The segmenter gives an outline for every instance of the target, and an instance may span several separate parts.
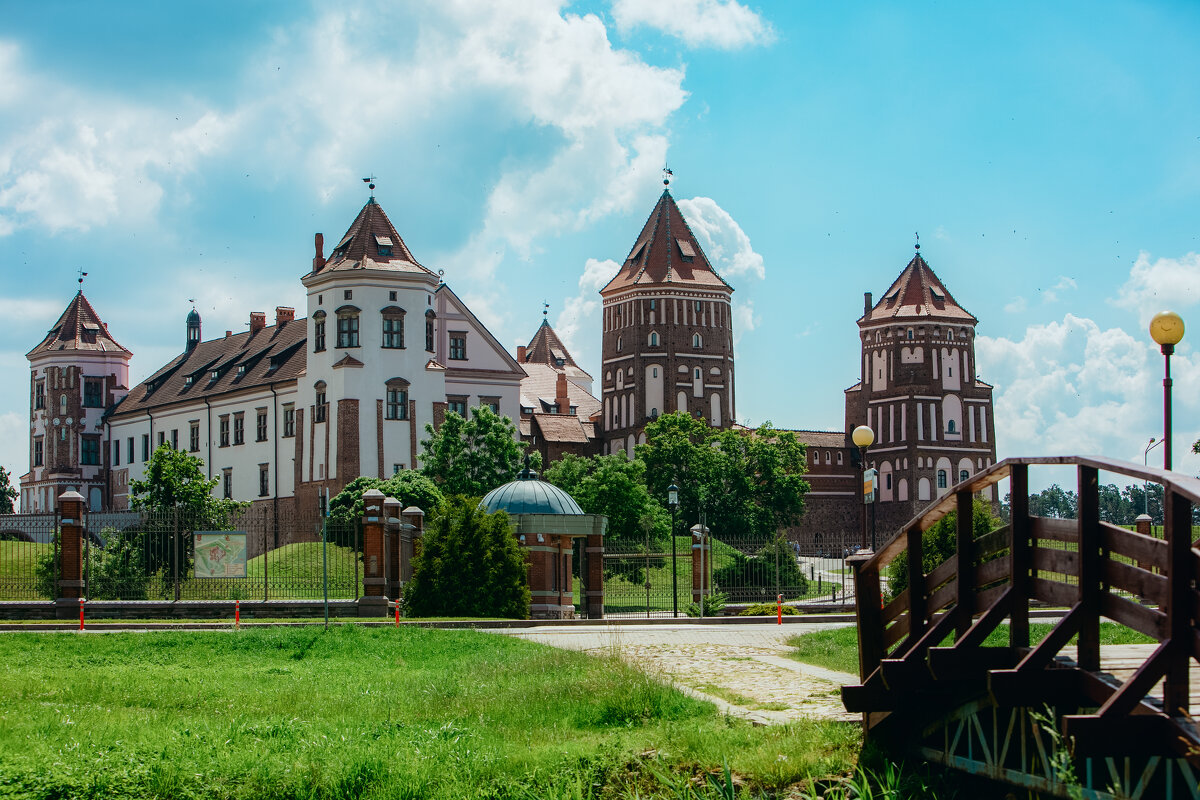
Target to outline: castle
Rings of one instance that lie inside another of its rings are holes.
[[[685,411],[717,427],[736,427],[732,287],[715,270],[667,188],[662,193],[616,274],[602,290],[602,355],[599,392],[545,319],[528,344],[510,355],[438,274],[418,262],[372,195],[327,258],[318,233],[311,268],[301,279],[308,300],[303,320],[290,308],[277,306],[272,326],[263,311],[250,313],[248,330],[206,340],[195,308],[187,315],[183,351],[136,386],[128,389],[131,352],[119,344],[80,290],[45,337],[30,353],[30,471],[20,479],[21,511],[50,511],[63,490],[80,490],[91,509],[128,507],[130,481],[141,477],[153,449],[165,444],[200,456],[219,496],[297,510],[315,507],[319,489],[335,492],[358,475],[384,476],[418,466],[418,444],[427,423],[438,427],[449,410],[464,415],[481,404],[517,421],[520,436],[549,463],[567,453],[632,453],[649,421],[666,412]],[[852,428],[866,423],[876,434],[866,460],[879,471],[878,529],[895,530],[929,500],[996,460],[991,386],[975,378],[975,318],[958,304],[918,251],[876,304],[868,292],[859,326],[862,355],[858,382],[845,391],[845,429],[838,431],[793,431],[808,446],[810,491],[804,518],[788,535],[810,547],[832,551],[858,543],[862,511],[860,452],[849,441]]]

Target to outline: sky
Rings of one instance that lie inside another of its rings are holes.
[[[625,257],[661,192],[664,165],[674,172],[670,189],[720,274],[733,285],[739,422],[805,429],[843,429],[845,389],[859,378],[857,320],[866,290],[878,298],[911,257],[917,233],[923,255],[962,306],[978,317],[978,373],[994,385],[998,456],[1100,454],[1141,463],[1149,438],[1162,436],[1162,357],[1146,332],[1151,315],[1169,307],[1194,324],[1175,354],[1175,468],[1200,473],[1190,446],[1200,432],[1200,66],[1200,5],[1191,2],[759,3],[713,0],[310,2],[0,2],[0,377],[0,463],[16,477],[28,471],[28,351],[40,341],[88,273],[83,289],[118,341],[134,352],[131,378],[140,381],[182,350],[190,297],[202,315],[206,339],[245,328],[251,311],[305,305],[300,277],[310,269],[315,231],[337,241],[368,197],[362,177],[376,176],[378,199],[419,261],[437,270],[510,351],[532,338],[547,302],[550,320],[584,368],[599,376],[599,289]]]

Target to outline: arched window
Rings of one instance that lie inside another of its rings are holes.
[[[616,351],[621,352],[623,348],[623,341],[621,336],[618,336],[616,343]]]
[[[326,315],[324,311],[317,311],[313,316],[313,352],[321,352],[325,350],[326,331],[325,324]]]
[[[830,450],[825,452],[824,463],[827,465],[831,464],[831,454]]]
[[[963,469],[959,471],[959,483],[969,480],[970,474],[968,470]]]
[[[947,334],[947,340],[949,341],[953,341],[954,339],[954,333],[952,329],[948,329]]]
[[[650,413],[651,419],[656,419],[659,415],[659,409],[652,407]]]
[[[698,367],[694,371],[694,378],[697,380],[701,379],[701,371]]]
[[[435,326],[436,314],[432,309],[428,309],[425,314],[425,348],[427,352],[434,352],[435,348]]]
[[[314,391],[315,395],[314,404],[314,416],[315,422],[326,422],[327,416],[326,385],[324,381],[319,381],[314,384]]]
[[[405,348],[404,335],[404,321],[405,313],[404,309],[394,306],[381,310],[382,324],[382,347],[389,349],[401,349]]]
[[[657,347],[659,344],[659,338],[657,332],[650,332],[648,340],[648,346],[653,347]]]
[[[401,378],[394,378],[386,382],[385,418],[389,420],[405,420],[409,419],[408,408],[408,394],[409,382]]]
[[[956,420],[950,419],[947,423],[947,432],[952,434],[957,433]]]
[[[702,338],[700,334],[696,333],[693,335],[692,344],[693,348],[698,348],[702,347]]]
[[[843,454],[840,450],[837,454],[837,464],[839,465],[843,465]]]
[[[359,318],[360,310],[352,306],[343,306],[337,310],[337,348],[352,348],[359,347]]]
[[[947,472],[943,469],[939,469],[937,472],[937,488],[944,489],[948,487],[947,478]]]

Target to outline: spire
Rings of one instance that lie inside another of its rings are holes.
[[[345,234],[334,247],[328,259],[314,258],[314,273],[357,268],[367,268],[414,272],[433,273],[416,261],[406,244],[382,208],[372,194]],[[323,246],[323,241],[317,243],[318,253]]]
[[[524,349],[524,363],[544,364],[555,368],[574,367],[579,367],[548,321],[545,317],[528,345]]]
[[[859,321],[860,325],[896,320],[935,321],[975,324],[978,320],[958,304],[920,253],[919,236],[912,259],[875,305],[867,310]]]
[[[27,354],[28,359],[43,354],[64,351],[120,352],[131,356],[132,353],[117,343],[109,333],[106,325],[97,314],[80,289],[70,302],[41,343]]]
[[[186,352],[190,353],[201,342],[201,318],[194,305],[194,299],[189,301],[193,303],[193,306],[186,319]]]
[[[625,261],[617,274],[600,292],[606,294],[636,286],[643,287],[659,284],[667,286],[707,288],[732,291],[732,287],[716,273],[669,191],[670,171],[664,169],[664,189]]]

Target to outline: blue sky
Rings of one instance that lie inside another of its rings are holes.
[[[4,4],[0,41],[0,308],[0,370],[12,388],[0,397],[0,462],[18,476],[27,470],[27,351],[38,341],[74,292],[77,268],[89,271],[85,290],[120,342],[134,351],[133,379],[143,378],[182,348],[187,299],[196,296],[208,338],[244,326],[250,311],[304,303],[299,278],[310,267],[313,232],[339,238],[367,197],[360,177],[378,175],[377,196],[419,260],[438,270],[510,349],[533,335],[545,299],[554,323],[586,369],[598,373],[598,288],[625,255],[657,198],[664,162],[676,172],[672,191],[735,292],[739,418],[789,427],[840,429],[844,389],[858,379],[856,327],[864,290],[880,294],[909,259],[917,230],[924,255],[962,305],[978,317],[980,376],[995,384],[999,455],[1098,453],[1139,461],[1149,436],[1161,436],[1161,360],[1144,330],[1150,315],[1169,305],[1200,326],[1200,7],[1192,3],[762,3],[702,0],[588,2],[86,3],[49,2]],[[1200,433],[1200,358],[1186,337],[1176,357],[1176,466],[1196,474],[1200,463],[1186,451]]]

